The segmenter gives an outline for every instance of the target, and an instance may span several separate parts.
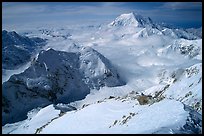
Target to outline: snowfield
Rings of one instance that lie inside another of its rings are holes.
[[[68,26],[52,27],[38,27],[35,29],[22,29],[16,30],[21,34],[30,38],[35,37],[46,39],[47,44],[40,49],[44,50],[33,56],[34,59],[27,64],[16,70],[3,70],[3,108],[2,113],[3,119],[6,123],[2,125],[2,134],[18,134],[22,133],[39,134],[110,134],[188,134],[202,134],[202,33],[201,29],[190,29],[186,30],[167,27],[154,23],[150,18],[144,17],[135,13],[130,13],[121,15],[108,24],[92,26],[82,26],[72,27]],[[23,113],[24,117],[20,116],[19,103],[24,105]],[[17,99],[15,93],[23,94]],[[14,122],[12,117],[16,117]],[[12,103],[15,108],[12,108]]]
[[[122,102],[121,100],[117,101],[118,100],[106,100],[98,104],[93,104],[75,112],[71,112],[64,115],[60,118],[52,122],[46,127],[42,131],[41,133],[53,133],[57,134],[62,133],[64,134],[69,133],[84,133],[88,134],[99,133],[99,134],[104,133],[124,133],[128,134],[135,133],[153,133],[158,131],[162,128],[166,128],[170,127],[175,129],[185,124],[185,118],[188,114],[183,108],[182,104],[173,100],[165,100],[161,102],[150,105],[140,106],[136,101],[132,100]],[[114,125],[115,119],[117,121]],[[128,118],[126,122],[124,121]]]
[[[2,133],[5,134],[7,133],[12,134],[21,134],[23,133],[28,134],[35,133],[37,130],[39,128],[44,125],[45,125],[53,119],[53,118],[58,117],[59,113],[60,115],[60,110],[54,110],[56,109],[52,106],[54,105],[50,105],[40,110],[39,109],[35,109],[29,112],[28,117],[28,119],[18,123],[12,124],[13,125],[8,124],[3,127],[3,129]],[[12,128],[14,129],[11,129]]]

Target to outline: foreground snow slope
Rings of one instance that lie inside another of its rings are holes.
[[[113,100],[105,100],[99,104],[93,104],[83,109],[81,109],[75,112],[71,112],[64,115],[60,118],[51,122],[50,124],[43,129],[41,133],[56,133],[54,134],[61,133],[65,134],[68,133],[153,133],[157,131],[166,128],[170,128],[166,130],[167,132],[171,129],[175,129],[180,127],[185,124],[185,119],[189,112],[184,111],[182,104],[173,100],[165,100],[154,104],[150,106],[148,105],[142,106],[138,105],[137,100],[132,100],[124,101],[111,99]]]
[[[23,134],[21,133],[28,134],[35,133],[37,130],[39,128],[44,125],[45,125],[53,119],[59,116],[60,112],[60,110],[56,110],[53,106],[54,105],[50,105],[42,109],[34,109],[27,114],[28,118],[26,120],[16,123],[9,125],[11,124],[4,125],[2,133],[5,134]],[[47,114],[48,112],[49,114],[49,115]]]

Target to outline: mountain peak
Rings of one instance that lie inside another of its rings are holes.
[[[147,17],[143,17],[143,16],[133,12],[129,12],[131,13],[122,14],[115,19],[115,20],[108,25],[113,26],[131,26],[140,27],[144,27],[148,25],[152,26],[153,22],[152,21],[149,17],[145,18]]]

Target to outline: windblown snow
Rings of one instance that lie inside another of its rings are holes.
[[[136,134],[140,133],[145,134],[202,134],[202,27],[198,29],[184,29],[167,27],[167,26],[155,23],[148,17],[144,17],[136,13],[127,13],[119,16],[113,21],[108,24],[104,24],[93,26],[75,26],[77,27],[63,26],[54,28],[45,26],[33,28],[15,30],[19,33],[2,30],[3,49],[2,102],[2,133],[5,134],[72,134],[80,133],[91,134],[102,134],[106,133],[111,134]]]

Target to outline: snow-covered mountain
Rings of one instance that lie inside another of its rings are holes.
[[[37,37],[47,39],[47,43],[35,58],[30,62],[31,64],[26,70],[19,74],[14,74],[7,82],[3,83],[3,95],[2,100],[3,104],[2,116],[3,120],[2,133],[16,134],[17,133],[34,133],[38,134],[51,133],[115,133],[123,133],[128,134],[132,133],[171,134],[198,134],[202,133],[202,36],[200,36],[201,29],[183,29],[153,22],[150,18],[133,13],[119,15],[115,20],[110,23],[93,26],[85,26],[75,27],[63,26],[54,28],[40,27],[36,29],[23,32],[28,38]]]
[[[153,24],[152,20],[148,17],[149,18],[146,18],[138,14],[131,12],[132,13],[124,14],[123,14],[117,17],[114,21],[109,24],[109,26],[128,26],[141,27],[152,26]]]
[[[86,95],[90,93],[90,89],[98,89],[104,86],[112,87],[122,85],[125,83],[121,80],[117,71],[111,64],[108,60],[99,53],[89,47],[80,47],[82,48],[75,53],[71,52],[66,52],[56,51],[52,49],[48,49],[47,51],[41,51],[37,57],[31,62],[31,66],[22,73],[11,76],[9,80],[3,84],[3,124],[8,123],[15,122],[21,120],[25,118],[28,111],[38,106],[43,106],[47,105],[51,103],[66,103],[78,100],[85,98]],[[20,109],[19,105],[23,105]]]
[[[114,21],[109,24],[108,23],[108,27],[132,27],[132,29],[137,28],[145,28],[138,32],[136,32],[137,37],[146,37],[150,36],[154,34],[161,35],[170,36],[174,38],[178,38],[191,39],[189,40],[195,39],[199,39],[201,38],[200,33],[202,33],[200,29],[197,30],[197,32],[192,32],[192,30],[190,29],[188,30],[180,29],[172,27],[167,27],[164,25],[160,25],[157,23],[153,22],[151,18],[147,17],[143,17],[143,16],[133,12],[127,14],[123,14],[117,17]]]
[[[202,27],[196,29],[194,28],[192,28],[186,29],[186,31],[195,35],[201,38],[202,38]]]
[[[175,40],[169,48],[171,50],[173,50],[177,52],[181,53],[181,54],[191,58],[196,57],[198,59],[202,60],[202,46],[200,46],[202,43],[201,44],[202,40],[192,40],[194,41],[190,40],[182,39],[177,39],[179,40]]]
[[[202,63],[197,63],[199,64],[196,64],[184,69],[179,69],[173,72],[169,77],[171,77],[173,80],[173,84],[169,86],[169,87],[163,94],[163,95],[172,99],[175,99],[182,102],[183,103],[190,106],[195,110],[199,112],[202,112],[202,71]]]
[[[39,48],[46,44],[46,41],[40,38],[36,37],[32,38],[27,38],[29,37],[22,36],[16,33],[15,31],[9,32],[5,30],[3,30],[2,33],[2,68],[5,69],[15,69],[19,67],[21,65],[27,62],[31,59],[32,53],[38,49]]]

